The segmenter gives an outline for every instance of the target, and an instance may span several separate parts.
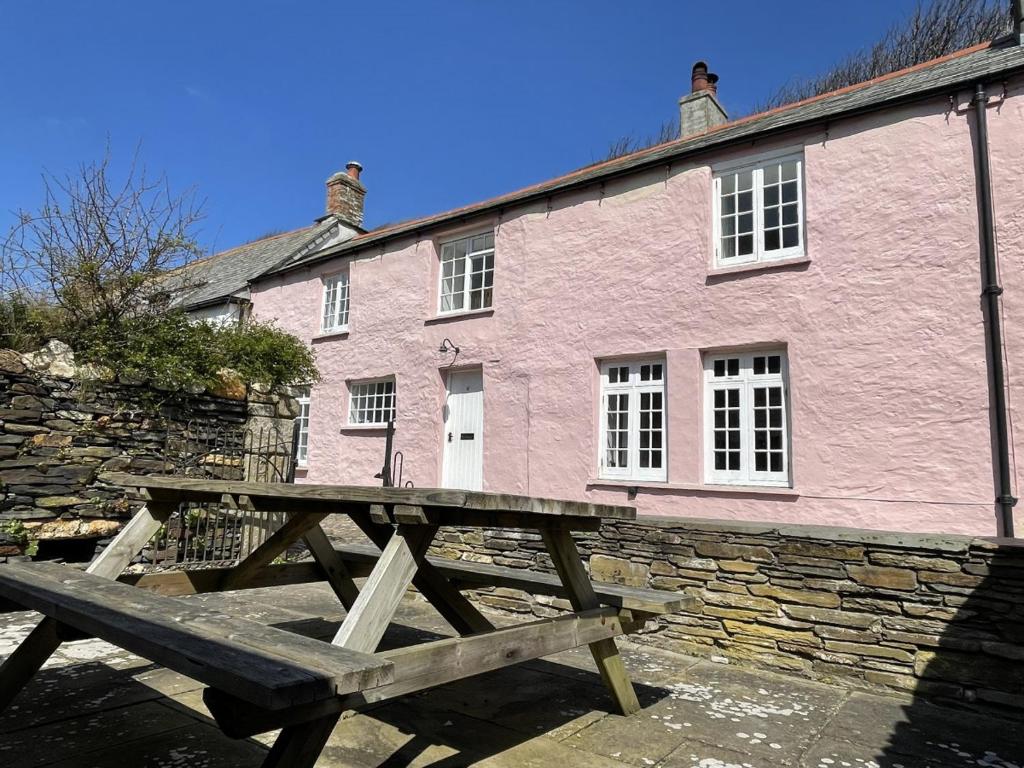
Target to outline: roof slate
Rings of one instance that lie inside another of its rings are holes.
[[[193,263],[169,277],[170,284],[192,286],[177,303],[185,309],[193,309],[233,297],[246,297],[249,282],[299,254],[308,246],[323,238],[340,224],[335,217],[328,217],[308,227],[264,238],[217,253],[205,259]]]
[[[344,242],[291,261],[268,273],[278,274],[441,224],[487,213],[514,204],[545,197],[555,193],[727,146],[734,143],[794,129],[835,117],[876,110],[943,92],[975,82],[1024,70],[1024,47],[1010,40],[987,43],[837,91],[727,123],[700,134],[692,135],[608,161],[583,168],[560,177],[495,198],[437,214],[372,230]]]

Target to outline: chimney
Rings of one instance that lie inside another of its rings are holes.
[[[1024,45],[1024,2],[1021,0],[1012,0],[1011,6],[1012,12],[1012,33],[1016,38],[1018,44]]]
[[[361,164],[352,160],[346,166],[346,172],[337,172],[326,181],[326,213],[336,215],[346,223],[361,228],[363,220],[366,189],[359,179],[362,169]]]
[[[679,100],[680,118],[680,137],[700,133],[728,121],[728,116],[717,98],[718,75],[709,72],[706,62],[698,61],[693,66],[691,76],[691,92]]]

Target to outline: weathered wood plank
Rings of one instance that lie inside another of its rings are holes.
[[[532,594],[566,598],[567,593],[557,576],[533,571],[428,557],[421,564],[412,584],[438,608],[432,596],[431,584],[438,585],[429,574],[436,572],[450,591],[492,586],[519,589]],[[600,603],[641,614],[657,615],[695,610],[696,598],[682,593],[591,582]],[[219,590],[222,580],[231,568],[215,568],[196,571],[174,571],[150,574],[121,574],[120,581],[171,596],[204,593]],[[313,562],[268,565],[255,573],[240,589],[244,589],[318,582],[324,580],[324,575]],[[351,577],[360,578],[368,576],[381,551],[372,545],[335,544],[338,555],[345,564]],[[491,629],[490,623],[457,625],[459,619],[441,612],[461,635]],[[384,537],[381,548],[387,543],[388,534],[382,530]]]
[[[395,522],[399,524],[431,524],[435,521],[430,521],[422,506],[403,504],[396,504],[393,509],[392,514]]]
[[[14,600],[70,626],[270,710],[375,686],[393,678],[389,663],[271,627],[215,612],[200,604],[155,594],[53,563],[11,564],[0,570],[0,590]]]
[[[418,565],[436,532],[435,528],[423,526],[399,526],[389,541],[355,602],[332,641],[335,645],[366,653],[374,653],[401,600],[412,581]]]
[[[157,533],[173,511],[177,509],[177,504],[163,504],[156,502],[149,502],[136,513],[113,540],[87,567],[87,573],[114,580]]]
[[[194,501],[218,501],[223,494],[248,495],[254,502],[261,499],[278,500],[316,500],[329,502],[371,504],[395,504],[428,507],[526,513],[531,515],[634,519],[637,511],[633,507],[596,504],[585,502],[455,490],[450,489],[269,483],[259,483],[164,476],[139,476],[114,472],[101,474],[101,480],[130,488],[140,488],[155,491],[162,489],[176,492],[176,498]]]
[[[361,692],[358,697],[349,697],[350,701],[362,700],[376,702],[531,660],[600,640],[624,634],[626,630],[619,618],[617,609],[607,607],[506,627],[467,637],[449,638],[384,652],[379,655],[395,664],[395,682]]]
[[[293,515],[272,535],[231,570],[226,576],[221,588],[223,590],[237,589],[284,552],[289,546],[303,536],[312,528],[319,525],[325,514],[297,512]]]
[[[243,738],[284,726],[370,704],[381,702],[439,685],[491,671],[626,633],[639,628],[621,621],[616,608],[600,608],[595,610],[503,628],[489,633],[463,638],[449,638],[405,648],[377,653],[395,665],[395,682],[355,694],[299,707],[285,712],[268,712],[215,691],[203,695],[208,707],[225,733],[233,738]]]
[[[48,617],[39,622],[17,648],[8,656],[0,667],[0,712],[4,711],[62,643],[57,621]]]
[[[537,514],[530,512],[492,510],[449,506],[445,507],[420,507],[424,514],[406,518],[406,522],[430,525],[446,525],[464,527],[517,528],[537,529],[552,525],[583,531],[598,531],[603,519],[595,516]],[[397,522],[392,511],[396,504],[371,504],[361,501],[341,501],[289,496],[269,496],[250,500],[250,504],[261,513],[256,520],[266,521],[275,516],[286,517],[298,513],[327,515],[369,511],[372,519],[379,524],[392,524]],[[144,498],[165,503],[178,502],[182,500],[197,503],[220,503],[210,501],[211,493],[169,488],[151,488],[138,491]],[[260,484],[265,487],[290,488],[295,486]]]
[[[519,589],[532,594],[539,594],[566,598],[568,592],[557,576],[530,570],[509,568],[490,564],[463,562],[428,556],[421,565],[417,578],[428,571],[428,565],[446,578],[448,582],[464,589],[492,586]],[[595,582],[591,582],[600,603],[647,614],[661,614],[692,610],[697,607],[697,599],[681,593]],[[337,549],[354,577],[366,576],[380,553],[373,546],[356,544],[335,544]],[[421,588],[415,580],[414,585]]]
[[[0,713],[7,707],[35,674],[60,646],[62,639],[60,628],[54,618],[44,617],[33,629],[24,641],[8,656],[0,667]],[[108,579],[116,578],[159,530],[177,505],[152,503],[141,508],[103,551],[87,568],[87,572]]]
[[[347,610],[351,609],[359,595],[359,591],[340,555],[336,552],[321,526],[317,525],[307,531],[303,537],[307,547],[316,562],[323,571],[334,592]]]
[[[571,604],[577,612],[589,610],[598,607],[599,601],[569,531],[562,529],[546,529],[542,531],[543,540],[566,590]],[[589,643],[591,652],[603,680],[611,693],[621,714],[628,715],[640,711],[640,705],[614,640],[608,638]]]
[[[334,714],[287,727],[282,730],[269,753],[262,764],[262,768],[313,768],[325,746],[340,716]]]
[[[223,567],[198,570],[182,570],[153,573],[127,573],[118,577],[118,581],[168,596],[180,596],[220,591],[223,580],[232,571],[232,567]],[[239,589],[249,589],[320,582],[325,580],[325,574],[315,562],[300,562],[269,565],[254,573]],[[370,567],[363,566],[368,574]]]
[[[422,559],[412,583],[450,625],[461,635],[488,631],[494,628],[492,623],[435,568],[427,559]],[[380,550],[385,549],[394,530],[389,526],[374,525],[365,515],[355,514],[351,517],[364,533]],[[371,562],[375,564],[380,552],[372,552],[373,547],[367,547],[373,558]]]

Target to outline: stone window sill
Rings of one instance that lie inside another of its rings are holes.
[[[348,424],[341,426],[340,433],[357,432],[385,432],[387,429],[387,424],[363,424],[349,425]]]
[[[770,271],[778,269],[798,267],[808,265],[811,260],[808,256],[802,255],[783,259],[762,261],[726,267],[716,267],[708,270],[707,275],[708,280],[731,276]]]
[[[437,315],[424,321],[424,325],[430,325],[476,317],[485,317],[492,316],[494,312],[493,307],[484,309],[455,312]]]
[[[616,479],[610,479],[590,478],[587,482],[587,487],[605,487],[627,489],[631,488],[676,491],[687,491],[707,495],[749,495],[753,494],[792,497],[797,497],[801,494],[794,488],[777,486],[725,485],[690,483],[635,481]]]
[[[330,339],[336,339],[347,338],[349,334],[348,328],[345,329],[326,332],[315,335],[310,339],[313,342]]]

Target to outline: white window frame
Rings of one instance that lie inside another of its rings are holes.
[[[438,296],[437,310],[439,315],[448,315],[484,311],[493,307],[494,259],[495,255],[494,238],[494,229],[490,229],[444,240],[439,245]],[[466,253],[464,257],[463,287],[461,293],[446,294],[444,288],[445,275],[444,271],[446,260],[455,263],[456,259],[446,259],[444,254],[446,246],[454,248],[455,244],[466,241]],[[482,295],[480,307],[471,308],[472,288],[472,262],[474,257],[484,257],[485,268],[482,272],[483,277],[481,291],[491,290],[488,303],[484,304],[483,299],[486,293]],[[474,238],[491,235],[492,247],[471,251],[470,246]],[[444,309],[445,296],[451,296],[452,307]],[[461,296],[461,306],[455,308],[453,299],[457,296]],[[490,269],[486,269],[486,261],[489,256],[491,263]],[[490,285],[486,285],[488,276],[490,277]]]
[[[792,487],[791,465],[792,449],[790,435],[790,401],[787,351],[777,348],[751,351],[705,354],[704,359],[704,450],[705,480],[706,484],[784,487]],[[765,385],[781,387],[781,421],[782,471],[756,471],[754,457],[754,389]],[[717,390],[739,390],[740,470],[715,469],[715,414],[714,395]],[[754,359],[776,356],[781,357],[779,373],[754,374]],[[738,371],[733,375],[715,376],[715,361],[739,360]]]
[[[348,387],[349,392],[348,415],[347,426],[352,427],[375,428],[385,428],[389,421],[395,419],[397,414],[397,390],[395,377],[382,377],[349,382]],[[368,408],[360,404],[361,398],[382,396],[390,399],[390,408],[383,410],[374,406]],[[369,413],[375,416],[379,411],[382,417],[369,420],[356,418],[360,413],[364,416]],[[370,388],[384,386],[385,390],[390,384],[390,392],[370,392]],[[385,417],[389,411],[390,418]]]
[[[804,156],[802,151],[790,150],[763,155],[753,160],[716,165],[713,170],[713,238],[714,268],[723,268],[763,262],[771,262],[802,257],[806,252],[805,244],[806,212],[805,205]],[[795,246],[766,251],[764,247],[765,222],[764,217],[764,170],[767,166],[795,160],[797,167],[797,179],[798,241]],[[754,249],[750,255],[722,258],[722,223],[721,219],[722,177],[749,171],[753,174],[753,227]]]
[[[600,390],[598,462],[599,477],[603,479],[649,482],[666,482],[668,458],[667,368],[664,357],[639,360],[618,360],[602,361],[600,368],[601,385]],[[661,395],[661,468],[640,468],[640,402],[642,393],[657,393]],[[628,394],[627,429],[627,467],[611,467],[606,465],[606,457],[608,430],[607,406],[609,394]],[[641,381],[641,366],[661,366],[661,379],[657,381]],[[610,370],[614,369],[629,369],[628,382],[610,382]]]
[[[307,467],[308,460],[309,418],[310,414],[311,392],[310,387],[301,387],[300,394],[296,397],[299,407],[299,413],[296,419],[299,424],[298,442],[296,448],[296,464],[300,467]]]
[[[323,288],[320,308],[321,314],[320,329],[322,333],[338,333],[347,331],[349,326],[350,298],[350,285],[349,272],[347,269],[323,277]]]

